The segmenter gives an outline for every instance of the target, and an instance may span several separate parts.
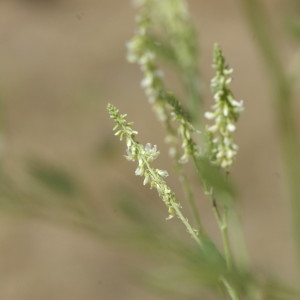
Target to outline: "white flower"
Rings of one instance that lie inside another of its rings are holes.
[[[236,126],[232,123],[228,123],[226,127],[229,132],[234,132],[236,130]]]
[[[144,173],[144,169],[142,167],[138,167],[135,171],[135,175],[140,176],[142,176]]]
[[[168,172],[165,170],[156,169],[157,173],[162,177],[164,177],[164,178],[169,176]]]
[[[235,100],[233,95],[228,86],[232,79],[230,76],[232,74],[233,70],[226,65],[225,59],[219,46],[217,44],[214,49],[214,62],[213,66],[216,70],[216,76],[211,81],[211,87],[215,103],[212,107],[212,112],[205,112],[205,118],[215,121],[212,125],[206,127],[207,132],[210,145],[208,148],[209,153],[208,154],[213,162],[223,168],[227,168],[230,167],[237,152],[237,147],[234,143],[232,136],[232,133],[237,129],[235,124],[240,114],[243,110],[243,101],[239,101]]]
[[[205,116],[206,119],[211,120],[215,117],[215,114],[211,112],[205,112],[204,116]]]

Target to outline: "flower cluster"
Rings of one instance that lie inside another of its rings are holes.
[[[191,137],[192,133],[196,131],[189,120],[188,114],[184,111],[179,102],[172,93],[166,91],[163,81],[163,73],[157,66],[156,61],[157,59],[155,51],[150,47],[151,43],[159,43],[152,41],[149,32],[150,22],[147,13],[147,9],[138,16],[137,21],[138,23],[136,35],[127,43],[128,53],[127,58],[130,62],[137,63],[140,67],[144,75],[141,84],[149,101],[153,106],[160,120],[165,123],[169,135],[167,139],[168,141],[172,141],[176,140],[175,136],[181,138],[181,145],[183,153],[178,161],[183,162],[187,162],[189,157],[196,147]],[[171,127],[169,115],[171,119],[179,124],[177,130],[177,135]]]
[[[144,177],[143,185],[149,184],[151,188],[155,188],[161,198],[168,208],[169,214],[168,220],[169,219],[175,216],[175,212],[177,208],[180,208],[180,204],[177,201],[175,195],[168,186],[165,181],[164,178],[168,176],[168,172],[164,170],[153,168],[150,164],[160,155],[155,144],[153,148],[149,142],[144,146],[134,139],[138,132],[132,129],[132,123],[126,122],[126,114],[120,114],[118,109],[109,103],[107,107],[110,116],[116,124],[114,128],[115,134],[119,136],[121,140],[125,137],[127,148],[127,153],[126,158],[131,161],[136,161],[138,165],[135,171],[135,175]]]
[[[127,58],[129,62],[136,63],[139,65],[144,75],[144,77],[141,82],[141,85],[144,89],[150,103],[152,104],[159,100],[159,93],[163,88],[163,84],[162,79],[163,75],[162,71],[157,68],[156,63],[156,55],[149,45],[151,43],[151,39],[148,34],[149,20],[146,11],[137,17],[137,24],[138,22],[137,30],[135,35],[127,44],[128,51]]]
[[[216,71],[216,75],[211,82],[211,87],[214,97],[215,103],[212,107],[212,112],[206,112],[205,117],[210,120],[214,120],[214,124],[210,126],[207,126],[207,133],[209,145],[208,150],[211,161],[222,168],[227,169],[232,165],[233,160],[237,153],[238,147],[234,142],[232,134],[236,129],[235,123],[237,122],[240,114],[243,110],[243,101],[237,101],[228,87],[232,79],[230,75],[232,74],[233,70],[227,65],[221,49],[219,45],[215,45],[214,50],[213,67]]]

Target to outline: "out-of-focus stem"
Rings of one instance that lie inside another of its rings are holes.
[[[195,221],[197,229],[202,232],[204,233],[205,231],[202,224],[198,210],[195,201],[194,196],[189,183],[187,179],[187,177],[183,169],[181,164],[177,162],[176,165],[176,169],[179,175],[179,178],[186,198],[188,202]]]
[[[294,230],[297,248],[299,263],[300,265],[300,176],[300,154],[299,139],[295,119],[291,83],[288,77],[285,73],[284,66],[281,61],[278,48],[272,37],[272,33],[268,25],[267,18],[259,1],[255,0],[242,0],[242,2],[249,24],[255,35],[256,41],[269,73],[273,90],[276,109],[279,135],[282,153],[282,158],[284,165],[287,179],[287,183],[293,214]]]

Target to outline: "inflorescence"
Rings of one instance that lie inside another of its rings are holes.
[[[228,87],[232,79],[231,76],[233,69],[229,68],[222,53],[220,46],[216,44],[214,48],[213,67],[216,71],[216,76],[211,81],[211,89],[214,96],[215,103],[212,107],[212,112],[206,112],[204,117],[215,122],[211,125],[206,127],[206,130],[208,138],[208,154],[211,161],[222,168],[227,169],[231,166],[237,153],[238,147],[234,142],[232,134],[236,129],[236,123],[240,114],[243,110],[243,101],[237,101]]]
[[[168,175],[167,171],[151,167],[151,163],[160,155],[156,145],[152,146],[149,142],[144,146],[138,142],[135,138],[138,132],[132,129],[132,123],[126,122],[126,114],[120,114],[118,109],[110,103],[107,107],[109,114],[116,124],[114,128],[115,134],[120,137],[120,140],[125,139],[127,147],[126,154],[127,152],[126,159],[130,161],[136,161],[138,165],[135,171],[135,175],[144,177],[143,185],[149,184],[151,188],[155,188],[161,198],[168,208],[169,214],[168,220],[174,217],[176,209],[181,207],[175,196],[164,180]]]
[[[172,93],[167,91],[164,85],[163,78],[163,72],[157,67],[157,55],[151,45],[155,42],[159,48],[159,42],[154,41],[150,33],[151,25],[148,11],[144,10],[137,18],[137,22],[138,24],[136,34],[127,44],[128,51],[127,58],[129,62],[136,63],[139,65],[144,76],[141,82],[141,85],[144,90],[150,104],[152,104],[159,119],[164,122],[168,132],[167,141],[174,141],[179,138],[181,142],[182,153],[178,160],[181,163],[186,163],[191,155],[198,155],[199,150],[191,135],[196,132],[195,127],[191,124],[189,114],[185,111],[176,97]],[[178,125],[176,130],[172,129],[171,120],[176,122]],[[177,153],[173,146],[171,153]]]

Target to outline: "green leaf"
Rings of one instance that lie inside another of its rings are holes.
[[[61,168],[41,161],[33,160],[28,163],[29,173],[33,176],[36,181],[45,187],[52,191],[60,194],[65,196],[72,197],[79,193],[77,185],[74,179],[69,173]]]

